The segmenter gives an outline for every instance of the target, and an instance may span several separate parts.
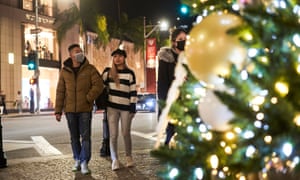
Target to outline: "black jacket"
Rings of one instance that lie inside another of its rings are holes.
[[[159,64],[158,69],[158,80],[157,89],[158,99],[161,100],[166,100],[169,89],[175,77],[174,73],[177,62],[178,54],[177,54],[170,48],[168,48],[164,47],[166,48],[161,48],[159,52],[158,53]]]

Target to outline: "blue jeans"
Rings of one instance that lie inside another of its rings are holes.
[[[73,158],[76,160],[80,160],[80,162],[84,162],[88,163],[91,157],[91,127],[92,113],[90,112],[85,112],[83,113],[66,113],[66,117],[68,122],[68,126],[70,134],[71,139],[71,143],[73,154]],[[80,140],[81,137],[81,142]]]

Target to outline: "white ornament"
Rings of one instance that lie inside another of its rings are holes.
[[[227,123],[233,118],[233,114],[228,108],[228,107],[223,104],[214,93],[211,89],[208,89],[206,95],[206,96],[201,98],[199,104],[198,109],[200,116],[204,122],[208,125],[214,130],[220,131],[224,131],[228,130],[231,126]]]

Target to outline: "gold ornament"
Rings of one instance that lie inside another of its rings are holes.
[[[190,35],[187,41],[185,51],[187,59],[187,63],[191,71],[196,78],[210,84],[215,84],[218,79],[218,75],[224,76],[229,73],[229,68],[231,63],[234,63],[240,69],[246,60],[246,50],[239,41],[237,37],[232,35],[226,34],[228,30],[239,25],[241,25],[242,21],[238,16],[231,14],[224,14],[212,14],[208,16],[191,30]]]

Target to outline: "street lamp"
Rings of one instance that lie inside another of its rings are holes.
[[[144,16],[144,39],[147,39],[152,33],[160,28],[160,31],[164,31],[168,30],[169,26],[167,21],[164,21],[164,20],[155,25],[146,25],[146,19]],[[147,34],[146,29],[146,28],[150,27],[148,28],[152,27],[151,32],[150,30]]]
[[[38,4],[38,0],[35,0],[35,22],[36,38],[36,57],[35,55],[36,69],[34,71],[34,77],[35,77],[37,81],[36,82],[36,94],[37,102],[37,106],[36,110],[38,114],[40,111],[40,96],[39,79],[40,72],[39,69],[39,61],[38,40],[38,34],[40,31],[40,29],[38,27],[38,8],[39,8]]]
[[[146,91],[148,91],[149,85],[153,85],[151,91],[156,91],[156,78],[148,78],[151,77],[156,77],[156,66],[153,66],[155,65],[156,47],[156,43],[155,38],[151,39],[149,39],[149,43],[148,44],[147,40],[152,33],[157,30],[164,31],[168,30],[169,26],[167,21],[162,21],[155,25],[146,25],[146,17],[144,17],[144,52],[143,50],[144,56],[144,69],[145,67],[144,73],[145,81],[144,87]],[[148,27],[149,28],[153,28],[148,32],[147,31]],[[151,56],[151,59],[148,59],[150,56]],[[149,57],[147,57],[147,52],[148,54],[148,55]],[[149,55],[150,52],[151,55]]]

